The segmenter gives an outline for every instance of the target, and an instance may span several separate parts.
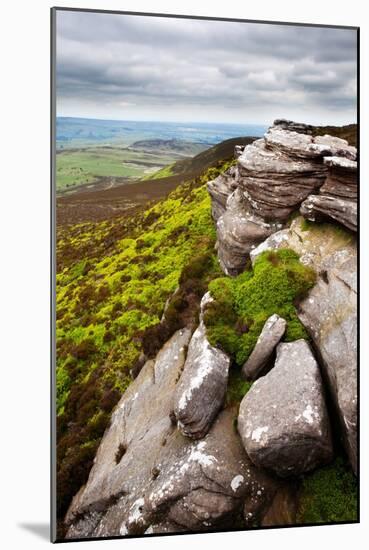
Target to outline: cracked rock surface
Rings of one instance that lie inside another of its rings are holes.
[[[325,373],[336,407],[341,424],[341,432],[353,470],[357,472],[357,289],[356,268],[357,264],[356,249],[352,247],[336,251],[327,257],[321,267],[321,274],[316,285],[312,288],[308,295],[299,305],[298,316],[310,334],[315,346],[318,351],[321,365]]]

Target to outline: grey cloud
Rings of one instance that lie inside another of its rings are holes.
[[[266,108],[265,116],[274,113],[283,114],[300,108],[309,109],[312,115],[324,117],[328,111],[345,120],[354,116],[356,104],[354,85],[356,73],[356,31],[350,30],[241,23],[70,12],[57,12],[57,87],[58,103],[83,109],[84,101],[95,105],[96,113],[101,105],[101,117],[104,117],[104,106],[109,104],[109,116],[124,117],[128,111],[122,111],[122,104],[135,104],[129,111],[131,118],[140,118],[140,110],[146,113],[151,106],[155,106],[157,115],[175,117],[195,105],[200,107],[205,118],[214,119],[220,111],[225,119],[228,111],[233,121],[238,107],[244,113]]]

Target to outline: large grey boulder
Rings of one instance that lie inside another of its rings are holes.
[[[227,388],[230,359],[224,352],[210,345],[206,336],[206,329],[202,318],[204,309],[207,303],[213,300],[207,292],[201,302],[201,308],[200,323],[193,335],[190,342],[187,357],[181,377],[176,388],[174,400],[174,413],[178,423],[178,428],[185,436],[195,439],[203,438],[209,430],[212,423],[223,404]]]
[[[149,521],[154,517],[165,517],[174,524],[184,525],[190,531],[206,531],[215,527],[228,527],[239,521],[244,513],[246,522],[257,519],[271,501],[278,486],[277,482],[265,473],[255,468],[245,454],[242,444],[233,426],[236,413],[236,409],[227,409],[220,413],[207,436],[203,440],[184,446],[182,440],[172,441],[176,448],[176,458],[162,466],[160,474],[147,494],[145,500],[145,508]],[[180,442],[181,448],[177,448]]]
[[[247,453],[254,464],[271,470],[282,477],[301,474],[329,462],[332,457],[332,445],[329,422],[323,391],[323,387],[318,365],[306,340],[298,340],[294,342],[278,344],[276,364],[268,374],[256,381],[241,402],[238,420],[238,429]]]
[[[76,495],[66,515],[67,539],[191,531],[202,531],[251,524],[267,510],[279,485],[271,476],[255,467],[247,456],[235,427],[237,409],[229,407],[221,411],[204,439],[195,441],[183,436],[171,419],[171,414],[175,389],[182,371],[191,334],[189,330],[180,330],[162,348],[155,359],[147,362],[119,402],[98,450],[87,484]]]
[[[263,371],[271,357],[275,348],[285,333],[286,325],[286,321],[276,314],[274,314],[268,318],[265,324],[253,350],[247,361],[244,364],[242,368],[242,375],[248,380],[255,380]]]
[[[356,247],[348,247],[330,254],[321,265],[320,275],[316,284],[311,290],[308,295],[300,304],[298,310],[298,316],[310,334],[317,350],[334,400],[340,421],[343,438],[354,472],[357,472],[357,303],[356,272],[357,266]]]

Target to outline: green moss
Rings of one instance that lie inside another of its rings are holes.
[[[252,382],[245,381],[242,376],[240,369],[231,369],[229,375],[226,397],[226,405],[230,405],[239,404],[243,398],[252,386]]]
[[[301,338],[307,338],[307,333],[297,317],[294,304],[314,285],[316,277],[315,272],[310,268],[300,263],[298,255],[290,249],[282,249],[275,252],[266,251],[257,258],[253,271],[246,271],[234,279],[226,278],[217,279],[210,284],[209,288],[215,300],[209,304],[205,313],[205,323],[207,327],[209,340],[212,345],[219,347],[231,355],[238,365],[242,365],[246,361],[252,350],[267,318],[276,313],[287,320],[286,342]]]
[[[357,504],[357,485],[355,477],[352,472],[350,467],[342,457],[338,457],[332,464],[320,469],[305,477],[303,481],[299,502],[299,508],[297,516],[297,523],[307,524],[314,523],[323,523],[357,521],[358,517]]]

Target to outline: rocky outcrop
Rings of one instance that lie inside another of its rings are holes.
[[[202,319],[204,307],[212,300],[208,292],[202,299],[201,304],[200,324],[192,336],[189,346],[187,357],[182,374],[175,392],[174,405],[174,413],[178,422],[178,428],[185,436],[195,439],[204,437],[223,404],[228,382],[228,374],[230,359],[224,352],[211,346],[206,337],[206,329]]]
[[[241,402],[238,420],[238,429],[248,455],[255,465],[269,469],[282,477],[301,474],[330,461],[332,457],[332,446],[329,422],[323,391],[323,387],[318,365],[305,339],[293,342],[278,344],[276,364],[267,375],[257,380]]]
[[[356,161],[345,158],[337,157],[326,157],[324,160],[325,165],[329,168],[328,176],[318,195],[310,195],[301,205],[300,211],[303,216],[311,221],[321,221],[325,219],[330,218],[340,223],[353,231],[357,231],[357,165]]]
[[[353,196],[355,183],[349,173],[350,167],[344,170],[343,166],[354,166],[356,157],[356,148],[348,145],[347,141],[331,136],[313,136],[313,127],[284,120],[277,120],[262,139],[257,140],[244,148],[238,148],[236,152],[237,164],[207,185],[212,199],[213,218],[217,221],[217,236],[218,256],[224,272],[229,275],[236,275],[244,269],[250,252],[271,234],[281,229],[292,212],[298,210],[303,203],[301,212],[310,219],[314,216],[329,216],[352,229],[356,222],[355,201],[354,197],[334,195],[338,186],[338,180],[347,185]],[[323,192],[319,192],[323,185]]]
[[[271,357],[275,348],[285,333],[286,325],[286,321],[276,314],[275,314],[268,318],[257,341],[256,345],[248,359],[243,366],[242,373],[245,379],[250,380],[255,380],[262,373]]]
[[[68,539],[78,538],[208,531],[262,525],[287,525],[296,522],[298,476],[329,462],[333,455],[330,424],[325,399],[327,387],[333,398],[329,410],[334,421],[338,413],[344,441],[354,469],[356,464],[356,242],[354,234],[330,224],[310,225],[300,215],[287,227],[289,213],[299,210],[309,219],[332,218],[352,229],[356,222],[355,214],[347,208],[350,202],[356,205],[356,150],[343,141],[329,136],[314,137],[314,127],[279,119],[262,139],[235,150],[238,164],[207,185],[212,201],[212,215],[217,224],[217,247],[220,264],[227,275],[235,276],[267,249],[291,248],[299,254],[301,263],[312,266],[317,273],[317,283],[306,298],[295,303],[299,318],[311,335],[311,346],[304,340],[281,344],[287,322],[276,314],[268,319],[250,356],[243,367],[243,376],[250,380],[256,380],[244,396],[248,386],[237,375],[232,378],[225,406],[230,359],[223,351],[210,345],[203,321],[204,308],[211,298],[208,292],[201,301],[199,326],[192,335],[193,327],[177,331],[151,360],[143,353],[132,372],[135,378],[116,407],[100,445],[86,485],[75,496],[65,519]],[[345,203],[340,212],[336,209],[340,201]],[[239,395],[244,395],[238,411]]]
[[[357,303],[356,275],[357,267],[357,248],[356,239],[354,235],[337,230],[333,225],[320,227],[313,225],[307,229],[303,228],[302,220],[301,216],[293,221],[290,228],[275,233],[251,252],[252,263],[264,251],[269,249],[292,248],[300,255],[300,261],[314,268],[318,276],[316,284],[298,307],[298,316],[310,334],[329,385],[330,392],[336,405],[341,424],[341,431],[354,471],[357,469]]]
[[[239,186],[248,199],[254,211],[267,221],[276,221],[285,222],[294,209],[310,194],[322,185],[326,176],[327,170],[322,163],[317,163],[309,156],[303,157],[303,150],[300,138],[306,136],[271,129],[263,139],[257,141],[245,148],[244,153],[238,158],[240,181]],[[289,142],[282,139],[283,134],[291,134]],[[291,149],[291,156],[286,155],[286,149],[289,145]]]
[[[78,538],[210,530],[216,528],[251,524],[267,510],[280,483],[252,464],[234,427],[237,411],[230,407],[220,412],[206,437],[198,442],[183,436],[171,419],[171,414],[175,390],[184,365],[186,348],[192,336],[190,330],[181,330],[174,334],[154,360],[148,361],[121,399],[116,408],[99,448],[87,483],[75,497],[66,516],[67,539]]]
[[[353,470],[357,472],[357,304],[356,271],[357,263],[355,247],[347,247],[331,254],[321,264],[321,269],[317,284],[313,288],[306,299],[300,303],[298,316],[309,332],[319,355],[320,361],[326,377],[340,418],[343,437]]]

